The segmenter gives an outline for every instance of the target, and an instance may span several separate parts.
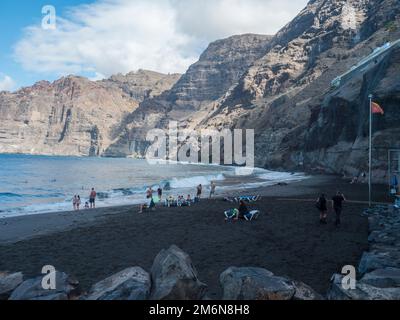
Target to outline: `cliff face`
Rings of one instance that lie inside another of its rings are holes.
[[[148,146],[146,135],[150,129],[165,128],[170,120],[178,121],[180,127],[193,129],[210,128],[233,128],[256,129],[256,165],[273,169],[321,171],[340,174],[356,174],[367,169],[368,113],[368,94],[374,94],[374,100],[381,104],[386,111],[385,116],[374,116],[374,171],[376,180],[385,180],[388,148],[400,148],[399,115],[400,60],[399,45],[386,50],[380,49],[377,56],[360,65],[360,61],[386,43],[400,39],[400,2],[396,0],[312,0],[300,14],[273,37],[251,34],[235,36],[212,43],[193,66],[183,75],[162,75],[145,71],[112,77],[104,81],[94,82],[74,77],[59,80],[52,84],[43,82],[15,93],[0,93],[0,152],[12,152],[120,156],[142,156]],[[332,88],[332,80],[351,69],[336,85]]]
[[[387,149],[399,147],[398,121],[400,120],[398,91],[399,83],[398,49],[394,48],[348,75],[335,90],[331,88],[331,81],[351,68],[377,48],[389,41],[400,39],[400,2],[391,0],[365,1],[311,1],[298,17],[279,32],[270,42],[270,50],[253,64],[240,80],[238,85],[218,104],[217,111],[203,119],[200,125],[207,127],[219,127],[254,128],[256,133],[256,164],[264,167],[288,170],[314,170],[340,174],[357,174],[367,169],[368,109],[368,94],[373,93],[376,99],[386,110],[385,117],[376,116],[374,145],[375,179],[384,182],[387,169]]]
[[[377,181],[386,182],[388,149],[400,147],[399,142],[400,135],[398,123],[400,119],[399,106],[399,70],[400,66],[398,62],[399,48],[395,47],[360,67],[343,79],[339,87],[335,89],[331,89],[331,81],[358,63],[365,57],[388,41],[394,41],[400,38],[400,27],[399,23],[400,5],[399,1],[365,1],[356,11],[356,16],[362,17],[356,29],[345,29],[342,24],[331,30],[332,43],[330,48],[318,54],[316,58],[311,57],[312,64],[308,64],[301,77],[296,79],[293,88],[301,86],[301,90],[292,92],[288,91],[271,102],[267,98],[263,100],[262,120],[256,123],[256,127],[260,133],[257,140],[259,164],[270,167],[289,169],[303,169],[350,175],[357,175],[368,169],[368,94],[374,94],[374,99],[384,107],[386,112],[385,116],[374,116],[374,177]],[[340,13],[347,14],[343,6]],[[324,5],[330,4],[327,0]]]
[[[188,70],[170,90],[153,99],[147,99],[124,121],[124,128],[121,132],[119,139],[106,150],[105,155],[110,156],[143,155],[148,145],[146,141],[146,135],[149,130],[156,128],[164,128],[170,120],[179,121],[182,127],[186,127],[190,124],[192,116],[201,119],[210,113],[219,99],[224,96],[229,89],[235,86],[240,78],[252,64],[256,60],[265,54],[269,47],[270,36],[247,34],[228,38],[211,43],[207,49],[201,56],[198,62],[191,66]]]
[[[136,101],[141,102],[147,99],[156,97],[168,90],[179,80],[182,75],[180,74],[162,74],[157,72],[145,70],[140,70],[136,72],[131,72],[125,75],[119,74],[111,76],[110,78],[102,81],[101,83],[108,87],[112,87],[116,89],[120,88],[133,99]]]
[[[125,76],[119,75],[103,81],[93,82],[84,78],[71,76],[63,78],[52,83],[43,81],[35,84],[34,86],[22,89],[14,93],[0,92],[0,153],[18,153],[62,155],[96,156],[102,154],[118,135],[123,119],[136,109],[144,97],[169,89],[177,81],[178,75],[168,76],[145,71],[141,71],[136,74],[132,73]]]

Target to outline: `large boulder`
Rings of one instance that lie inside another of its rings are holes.
[[[316,292],[316,291],[306,284],[302,282],[298,281],[294,281],[292,282],[295,288],[295,293],[293,297],[293,300],[324,300],[323,296]]]
[[[223,288],[223,300],[290,300],[295,296],[296,289],[292,282],[288,279],[281,277],[274,276],[273,273],[265,269],[259,268],[241,268],[231,267],[223,272],[220,277],[220,282]]]
[[[94,285],[85,300],[146,300],[149,296],[151,285],[150,275],[140,267],[132,267],[124,270]]]
[[[356,289],[343,289],[342,283],[343,275],[335,274],[332,279],[331,286],[326,297],[330,300],[400,300],[400,288],[379,288],[360,281],[356,282]]]
[[[397,237],[395,235],[391,235],[390,233],[378,230],[371,232],[370,236],[369,234],[368,240],[370,243],[374,243],[386,245],[391,246],[396,245],[396,241],[398,241]]]
[[[27,280],[20,284],[12,293],[9,300],[67,300],[76,298],[79,294],[79,282],[66,274],[62,272],[57,271],[55,277],[56,289],[52,290],[43,289],[42,282],[43,276],[32,279]]]
[[[400,267],[400,255],[397,251],[391,250],[383,251],[379,250],[375,250],[370,252],[364,252],[359,265],[358,270],[360,274],[364,274],[373,271],[377,269],[382,269],[388,267]]]
[[[364,275],[360,282],[377,287],[381,288],[400,287],[400,269],[396,268],[392,268],[388,267],[383,269],[378,269]]]
[[[18,287],[23,281],[23,274],[19,272],[20,273],[12,273],[14,274],[0,272],[0,300],[7,300],[14,289]]]
[[[173,245],[167,250],[162,250],[155,259],[151,271],[152,286],[151,299],[154,300],[200,300],[204,298],[207,286],[203,283],[199,281],[198,274],[189,256],[179,248]]]

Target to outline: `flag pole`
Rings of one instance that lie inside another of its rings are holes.
[[[369,96],[369,207],[373,206],[372,205],[372,126],[373,117],[372,108],[372,100],[373,96],[371,93]]]

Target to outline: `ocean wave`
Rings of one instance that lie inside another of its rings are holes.
[[[189,188],[195,187],[201,184],[204,186],[210,185],[212,181],[221,181],[225,180],[225,178],[224,174],[216,174],[218,175],[213,175],[197,176],[186,178],[176,178],[171,180],[170,185],[172,189]]]
[[[12,198],[12,197],[16,198],[20,198],[24,196],[23,195],[14,193],[4,192],[6,193],[0,193],[0,197],[7,197]]]
[[[219,174],[215,175],[201,175],[188,178],[176,178],[169,180],[164,180],[157,184],[151,185],[154,191],[160,187],[166,191],[171,191],[175,189],[185,189],[194,188],[201,184],[204,186],[210,185],[212,181],[221,181],[225,180],[224,174]],[[119,188],[108,191],[102,192],[98,192],[97,195],[99,200],[114,199],[139,195],[143,195],[148,187],[149,186],[141,186],[143,187],[125,188]]]
[[[267,172],[258,173],[257,177],[264,180],[280,182],[291,181],[295,180],[304,179],[305,175],[302,173],[297,173],[279,172],[264,170]]]

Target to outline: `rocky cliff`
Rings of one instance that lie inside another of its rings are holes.
[[[53,84],[42,83],[15,93],[2,93],[0,97],[0,118],[3,124],[0,133],[0,152],[17,152],[120,156],[142,156],[148,146],[146,135],[150,129],[165,128],[170,120],[178,121],[181,128],[237,128],[256,129],[256,165],[275,169],[320,171],[339,174],[355,175],[367,169],[368,113],[368,96],[371,92],[386,111],[385,116],[374,116],[374,173],[377,180],[384,181],[386,173],[388,148],[400,148],[399,142],[400,58],[400,46],[393,46],[388,50],[379,48],[400,38],[400,2],[396,0],[311,0],[303,11],[273,37],[249,34],[231,37],[211,43],[207,49],[182,77],[178,75],[162,75],[146,72],[137,74],[117,75],[106,80],[93,83],[80,78],[61,79]],[[348,70],[352,70],[333,86],[332,81]],[[382,52],[370,59],[364,59],[378,51]],[[32,147],[33,140],[40,143]]]
[[[240,80],[238,85],[220,102],[216,113],[201,122],[203,126],[255,128],[256,136],[256,163],[262,167],[296,170],[322,171],[331,173],[355,175],[367,169],[368,153],[368,96],[371,92],[386,111],[385,117],[375,116],[374,137],[374,174],[377,181],[384,181],[387,170],[387,149],[399,147],[399,128],[400,112],[399,107],[399,50],[397,46],[365,64],[344,78],[338,87],[333,89],[330,84],[336,77],[350,69],[375,50],[386,43],[400,38],[400,2],[391,0],[371,0],[367,1],[311,1],[305,9],[270,41],[271,49],[253,64]]]
[[[0,153],[19,153],[59,155],[100,156],[118,136],[121,124],[128,115],[136,109],[141,101],[151,96],[155,96],[170,88],[179,79],[179,75],[166,75],[145,71],[140,72],[114,76],[106,80],[94,82],[82,77],[68,76],[51,83],[45,81],[39,82],[31,87],[24,88],[14,93],[6,92],[0,92]]]
[[[188,70],[170,90],[153,99],[147,99],[125,120],[125,126],[116,142],[106,150],[105,155],[110,156],[143,155],[148,145],[146,141],[146,134],[150,129],[159,128],[165,128],[170,120],[179,121],[181,126],[186,128],[189,124],[191,117],[202,119],[212,112],[218,100],[222,98],[231,88],[235,86],[243,75],[254,62],[265,54],[269,47],[270,36],[250,34],[246,34],[212,42],[200,57],[198,62],[191,66]]]

